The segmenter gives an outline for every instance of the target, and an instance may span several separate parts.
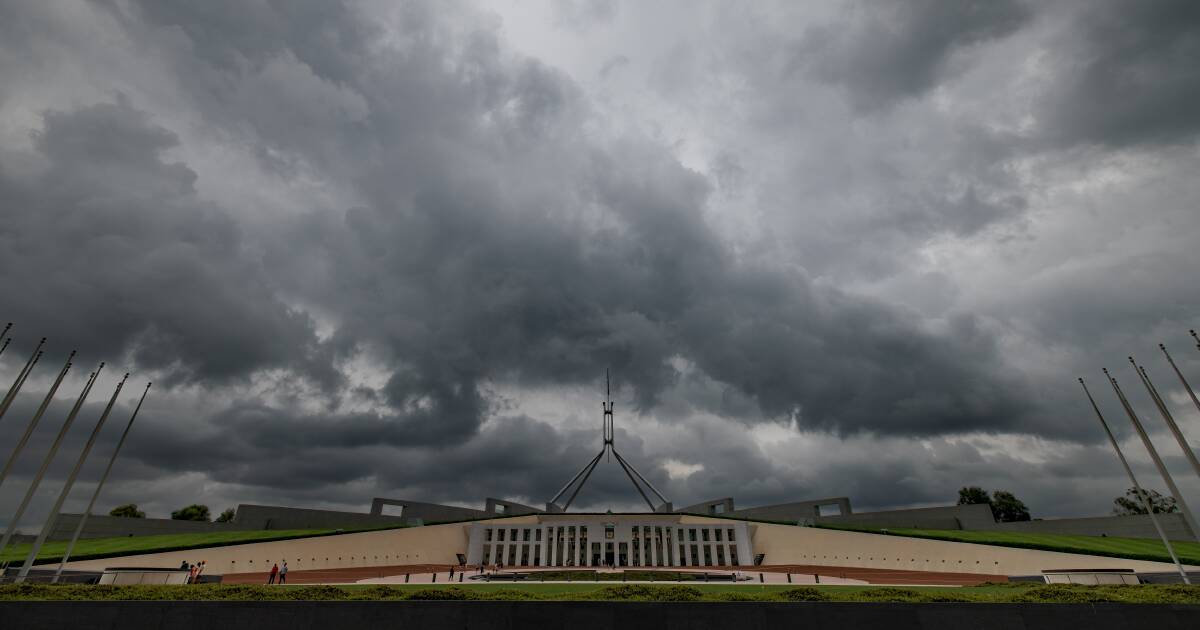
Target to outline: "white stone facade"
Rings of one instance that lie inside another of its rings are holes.
[[[614,566],[622,567],[739,566],[752,564],[749,530],[745,522],[731,521],[704,523],[682,523],[679,516],[644,514],[627,515],[538,515],[538,523],[508,524],[497,522],[470,525],[467,564],[552,567],[577,567]]]

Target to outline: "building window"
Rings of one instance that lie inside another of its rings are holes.
[[[697,539],[697,530],[693,528],[694,529],[689,529],[689,539],[688,537],[689,542],[695,542]]]
[[[485,541],[488,542],[492,541],[493,536],[493,532],[492,528],[485,528]]]
[[[716,545],[717,566],[725,566],[725,549],[724,545]]]
[[[713,530],[714,534],[714,538],[716,542],[722,542],[722,530],[718,528]]]
[[[510,540],[514,542],[518,540],[518,530],[514,528],[510,530],[511,533]]]
[[[736,545],[730,545],[729,551],[730,557],[730,561],[731,565],[735,566],[739,565]]]
[[[727,538],[729,542],[735,542],[735,529],[731,528],[727,530]]]
[[[497,541],[502,542],[505,540],[505,530],[503,529],[498,529],[497,532]]]
[[[522,539],[525,543],[526,542],[530,541],[531,531],[530,529],[524,529],[522,533]]]
[[[699,549],[697,545],[694,544],[690,546],[691,558],[691,566],[700,566]]]
[[[701,530],[701,537],[703,542],[709,542],[710,538],[709,533],[709,529],[705,528]]]
[[[535,541],[537,542],[541,542],[542,540],[542,530],[543,529],[539,528],[535,530]]]

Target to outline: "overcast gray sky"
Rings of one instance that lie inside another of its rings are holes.
[[[1123,381],[1192,502],[1200,503],[1200,486],[1136,382],[1127,354],[1145,362],[1189,435],[1200,441],[1200,417],[1155,349],[1163,341],[1199,385],[1200,356],[1186,332],[1199,324],[1200,4],[1189,1],[912,0],[885,2],[364,1],[0,1],[0,321],[14,321],[14,344],[0,359],[5,386],[39,337],[50,336],[47,356],[0,427],[0,435],[16,436],[70,349],[80,360],[0,500],[13,505],[92,366],[109,362],[66,452],[76,452],[123,371],[135,373],[95,453],[106,458],[145,381],[156,383],[100,507],[134,501],[156,517],[195,500],[218,510],[241,502],[362,509],[374,495],[478,505],[489,495],[541,505],[598,449],[604,369],[615,377],[617,447],[678,505],[732,494],[742,506],[848,494],[858,509],[946,504],[965,483],[1012,490],[1039,516],[1103,515],[1127,485],[1074,379],[1088,377],[1147,485],[1164,490],[1098,371],[1106,365]],[[586,509],[637,507],[637,498],[613,463],[603,467],[577,502]],[[34,505],[44,513],[61,483],[64,460]],[[80,485],[67,509],[81,509],[89,484]]]

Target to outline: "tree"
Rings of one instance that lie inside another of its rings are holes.
[[[1000,490],[995,490],[992,495],[992,509],[994,517],[1001,522],[1006,522],[1027,521],[1031,520],[1031,516],[1027,508],[1023,502],[1015,497],[1011,492]]]
[[[235,508],[227,508],[217,517],[216,522],[221,523],[227,523],[232,521],[236,513]]]
[[[964,487],[959,490],[959,494],[958,505],[986,504],[990,506],[992,503],[992,499],[985,490],[980,487],[974,486],[969,487]]]
[[[1138,496],[1136,488],[1131,487],[1126,492],[1124,496],[1115,498],[1113,502],[1115,506],[1113,512],[1118,515],[1128,515],[1147,514],[1146,510]],[[1165,497],[1154,490],[1145,490],[1149,502],[1154,513],[1175,513],[1180,510],[1173,497]]]
[[[111,510],[109,514],[111,516],[117,517],[138,518],[145,518],[145,513],[139,510],[136,504],[131,503],[118,506]]]
[[[171,513],[171,518],[175,520],[197,521],[210,522],[210,511],[207,505],[193,504]]]

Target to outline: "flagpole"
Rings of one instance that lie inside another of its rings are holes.
[[[1159,346],[1183,386],[1196,407],[1200,412],[1200,400],[1184,376],[1175,363],[1165,347],[1165,345],[1160,343]]]
[[[1123,407],[1148,451],[1155,465],[1180,509],[1194,540],[1200,540],[1200,530],[1190,509],[1150,439],[1137,415],[1128,401],[1116,380],[1104,369],[1104,373],[1108,378]]]
[[[53,400],[55,394],[72,365],[72,360],[76,352],[72,351],[58,375],[54,383],[28,424],[26,430],[18,441],[0,473],[0,486],[4,482],[11,471],[24,447],[25,447],[48,407]],[[4,547],[0,545],[0,551]]]
[[[1133,471],[1122,452],[1116,439],[1104,418],[1083,379],[1079,378],[1079,382],[1083,388],[1096,414],[1130,481],[1133,485],[1136,494],[1150,518],[1155,529],[1176,566],[1185,584],[1190,584],[1189,578],[1156,515],[1146,493],[1137,480]]]
[[[1131,356],[1130,361],[1141,379],[1143,384],[1182,450],[1196,473],[1200,477],[1200,463],[1181,431],[1163,399],[1149,377],[1144,367],[1136,364]]]
[[[81,534],[93,508],[109,475],[150,388],[151,383],[147,383],[146,388],[111,456],[107,466],[99,481],[87,506],[80,519],[52,580],[52,583],[57,583]],[[49,520],[44,532],[48,535],[53,526],[53,519]],[[17,581],[22,581],[28,569],[23,566],[21,575]],[[57,518],[57,511],[52,512],[51,519]],[[27,558],[27,565],[32,565],[32,560]],[[36,557],[36,553],[31,553],[30,558]]]
[[[43,337],[18,375],[2,402],[0,402],[0,418],[1,420],[23,385],[26,378],[42,355],[41,349],[47,339]]]

